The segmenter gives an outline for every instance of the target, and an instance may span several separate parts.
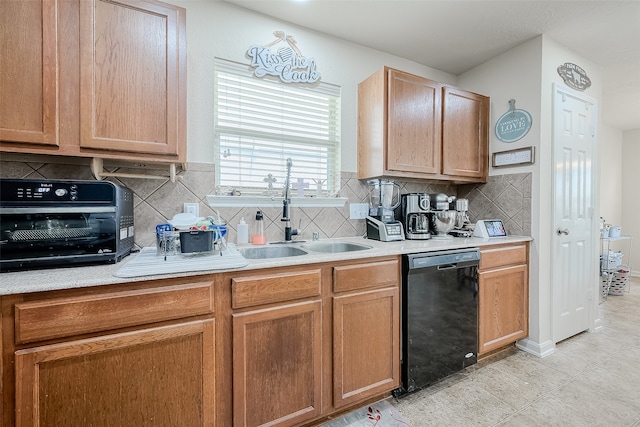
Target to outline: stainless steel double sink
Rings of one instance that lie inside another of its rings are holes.
[[[311,242],[300,244],[295,243],[277,244],[272,244],[265,246],[238,248],[238,251],[247,259],[261,259],[280,258],[307,255],[314,252],[319,253],[340,253],[367,250],[373,248],[367,245],[348,242]]]

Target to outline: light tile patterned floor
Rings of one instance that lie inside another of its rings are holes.
[[[609,296],[608,300],[600,305],[604,327],[595,333],[583,333],[558,344],[554,353],[544,359],[516,349],[499,356],[490,363],[481,363],[472,368],[448,378],[432,387],[391,403],[416,427],[429,426],[564,426],[600,426],[615,427],[619,426],[640,427],[640,281],[636,278],[629,293],[622,296]]]

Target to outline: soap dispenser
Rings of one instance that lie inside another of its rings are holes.
[[[249,233],[248,232],[248,225],[245,221],[244,217],[243,216],[237,226],[237,244],[246,244],[249,242],[248,237]]]
[[[261,211],[257,211],[255,219],[256,219],[254,227],[255,231],[252,238],[252,243],[255,245],[262,245],[266,244],[266,237],[264,227],[263,213]]]

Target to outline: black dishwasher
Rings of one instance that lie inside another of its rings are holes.
[[[395,392],[396,396],[419,390],[449,375],[477,362],[478,294],[477,272],[480,256],[479,250],[474,248],[403,255],[402,339],[402,387]]]

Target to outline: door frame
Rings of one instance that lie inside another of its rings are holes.
[[[555,168],[556,158],[556,122],[557,118],[556,93],[561,91],[591,104],[595,110],[593,120],[595,137],[593,142],[591,164],[591,195],[592,205],[590,209],[591,247],[591,251],[596,261],[599,249],[597,224],[596,220],[599,216],[599,182],[598,147],[598,129],[599,120],[597,99],[558,83],[554,82],[552,86],[551,149],[552,163],[550,168]],[[551,270],[551,340],[555,343],[555,334],[556,326],[555,322],[556,314],[555,288],[553,275],[555,270],[557,256],[556,231],[558,227],[556,220],[556,174],[553,172],[551,186],[552,192],[551,199],[551,220],[552,226],[550,230],[551,244],[550,252],[551,256],[550,262]],[[591,271],[589,274],[593,279],[588,316],[588,331],[593,332],[600,324],[598,317],[599,293],[599,267],[596,262],[589,266]]]

